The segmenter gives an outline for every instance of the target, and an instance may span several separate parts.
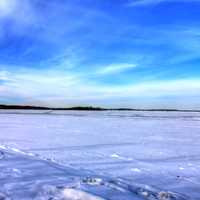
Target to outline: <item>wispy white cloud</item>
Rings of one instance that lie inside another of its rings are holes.
[[[97,69],[97,74],[105,75],[114,74],[126,71],[134,68],[138,66],[135,64],[125,63],[121,63],[119,64],[113,64],[106,66],[102,66],[98,71]]]
[[[123,88],[119,88],[127,94],[132,95],[147,97],[169,96],[173,96],[173,95],[177,96],[182,95],[184,96],[186,94],[190,96],[191,95],[195,95],[199,94],[197,92],[200,88],[200,80],[188,79],[178,79],[178,80],[158,81],[151,82],[147,82],[140,84],[126,86]]]
[[[0,3],[0,18],[4,18],[6,17],[11,19],[19,23],[23,22],[24,23],[31,23],[33,19],[34,11],[32,4],[30,0],[1,0]]]
[[[163,97],[168,97],[172,96],[180,98],[193,97],[199,97],[200,85],[200,80],[190,79],[185,79],[165,81],[146,82],[126,85],[116,85],[114,86],[97,84],[90,82],[85,82],[85,80],[75,75],[67,73],[55,71],[38,71],[21,71],[17,73],[2,71],[0,73],[0,81],[4,80],[0,85],[0,99],[2,103],[5,98],[13,99],[17,97],[23,99],[22,103],[42,105],[53,106],[60,106],[90,104],[94,105],[98,103],[103,106],[107,106],[110,101],[114,101],[112,105],[119,103],[121,99],[127,99],[130,101],[135,98],[148,99],[149,102],[152,99]],[[164,100],[159,103],[166,102]],[[171,104],[168,105],[173,105],[173,101]],[[145,105],[148,105],[147,101]],[[134,105],[133,101],[132,105]]]
[[[6,71],[2,70],[1,72],[0,70],[0,79],[1,81],[5,81],[9,80],[9,73]]]
[[[41,24],[41,21],[39,24],[39,17],[35,10],[33,5],[33,1],[27,0],[0,0],[0,42],[5,41],[7,37],[8,33],[8,32],[18,36],[24,35],[28,33],[30,34],[30,29],[37,25]],[[9,20],[10,25],[9,27],[7,23],[4,23]]]
[[[17,1],[15,0],[1,0],[0,3],[0,17],[4,17],[7,16],[12,15],[12,14],[15,10],[17,5]]]
[[[199,0],[133,0],[129,2],[128,5],[129,6],[144,6],[153,4],[157,4],[167,2],[189,2],[187,3],[194,2],[200,2]]]

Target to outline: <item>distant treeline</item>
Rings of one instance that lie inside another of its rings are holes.
[[[11,109],[20,110],[69,110],[86,111],[149,111],[153,112],[157,111],[174,112],[200,112],[200,110],[192,110],[174,109],[141,109],[123,108],[103,108],[99,107],[85,106],[81,106],[65,108],[59,108],[43,107],[37,106],[19,105],[6,105],[0,104],[0,109],[8,109],[13,110]]]
[[[16,110],[20,109],[24,109],[27,110],[25,109],[30,110],[49,110],[49,108],[48,107],[44,107],[32,106],[28,106],[14,105],[0,105],[0,109],[18,109]]]
[[[62,108],[58,108],[44,107],[36,106],[16,105],[2,105],[1,103],[0,108],[1,109],[14,109],[21,110],[19,109],[24,110],[105,110],[107,109],[96,107],[80,107],[82,106],[78,107]]]

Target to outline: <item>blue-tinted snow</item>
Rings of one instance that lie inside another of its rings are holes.
[[[185,199],[200,200],[200,113],[184,112],[123,112],[111,111],[101,112],[55,111],[51,112],[45,111],[13,111],[1,111],[0,118],[0,181],[1,185],[0,192],[0,199],[53,199],[66,199],[71,200],[75,199],[86,200],[101,199],[124,200],[151,199],[171,200],[177,199],[181,200]]]

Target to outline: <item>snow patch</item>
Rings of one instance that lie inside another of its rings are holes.
[[[63,195],[64,199],[62,200],[102,200],[104,199],[90,194],[83,191],[78,190],[69,188],[67,188],[63,190]]]
[[[126,160],[130,161],[134,159],[130,158],[127,158],[119,155],[115,153],[109,156],[112,158],[116,158],[122,160]]]
[[[131,171],[140,173],[141,171],[141,169],[137,168],[131,168]]]

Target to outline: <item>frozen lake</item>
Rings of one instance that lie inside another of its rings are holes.
[[[159,199],[164,200],[181,200],[183,199],[200,200],[200,113],[190,112],[153,112],[111,111],[90,112],[82,111],[55,111],[51,112],[45,111],[0,111],[0,141],[2,157],[0,161],[0,183],[2,176],[5,180],[0,184],[4,186],[0,190],[0,200],[2,195],[2,199],[23,199],[22,196],[15,195],[14,189],[19,182],[13,181],[16,177],[16,173],[20,172],[21,190],[30,182],[24,182],[26,175],[22,176],[26,171],[21,163],[34,163],[28,166],[28,170],[32,170],[32,176],[35,182],[31,185],[41,182],[38,172],[38,168],[45,167],[50,172],[48,175],[50,181],[49,184],[46,178],[44,184],[58,186],[65,184],[64,174],[60,173],[57,177],[50,175],[58,172],[50,168],[54,165],[59,166],[62,170],[66,170],[66,174],[74,170],[73,177],[79,177],[82,181],[86,177],[99,177],[89,179],[90,186],[77,186],[78,190],[80,196],[75,198],[69,196],[63,197],[50,197],[46,194],[35,197],[26,196],[25,194],[24,199],[65,199],[69,200],[78,199],[82,200],[97,199],[104,198],[102,199],[124,200],[128,199],[133,200],[141,199],[155,200]],[[109,183],[109,179],[115,180],[115,187]],[[63,190],[64,191],[71,194],[78,191],[69,191],[69,188]],[[88,196],[80,191],[88,192],[96,196]],[[137,188],[143,188],[138,193]],[[67,180],[66,184],[73,184]],[[57,195],[57,190],[53,190]]]

